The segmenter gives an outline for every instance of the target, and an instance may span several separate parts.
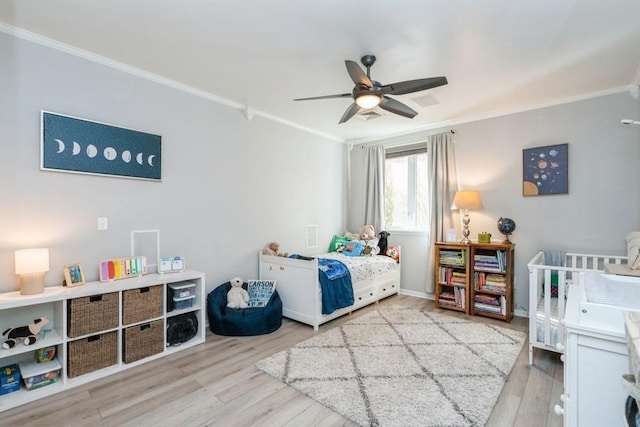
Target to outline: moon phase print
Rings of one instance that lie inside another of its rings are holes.
[[[41,116],[41,170],[121,177],[161,181],[162,147],[161,136],[84,119],[42,111]]]
[[[533,196],[559,194],[564,194],[568,193],[568,144],[562,144],[532,148],[523,150],[523,196]]]

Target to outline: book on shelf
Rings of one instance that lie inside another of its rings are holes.
[[[477,311],[487,312],[489,313],[501,315],[506,315],[506,300],[505,296],[495,296],[479,294],[474,295],[474,309]]]
[[[439,294],[438,301],[439,305],[455,307],[462,308],[462,309],[466,308],[466,290],[463,288],[454,288],[452,292],[448,291],[444,291]]]
[[[493,292],[502,293],[506,292],[507,280],[506,276],[498,274],[494,274],[485,272],[475,272],[474,275],[475,289],[481,291],[486,291]]]
[[[463,267],[466,265],[466,250],[439,250],[439,258],[440,264],[444,264]]]
[[[439,267],[439,283],[455,286],[466,286],[466,273],[458,271],[451,267]]]
[[[506,265],[506,258],[507,254],[506,251],[496,250],[495,255],[479,254],[474,254],[474,269],[498,272],[505,272]]]

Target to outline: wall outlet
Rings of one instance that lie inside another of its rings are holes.
[[[98,217],[97,224],[97,229],[100,230],[108,230],[108,218],[106,217]]]

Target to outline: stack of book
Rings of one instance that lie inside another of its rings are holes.
[[[438,302],[440,306],[447,306],[456,307],[464,309],[466,308],[466,290],[463,288],[454,287],[452,292],[448,291],[441,292],[438,298]]]
[[[494,274],[482,272],[475,272],[474,277],[475,278],[476,290],[492,292],[504,294],[506,290],[507,281],[506,276],[498,274]]]
[[[448,265],[464,267],[466,264],[466,250],[453,251],[447,250],[442,250],[439,252],[440,260],[440,264],[444,264]]]
[[[459,271],[453,268],[449,267],[440,267],[439,272],[439,283],[444,284],[455,286],[466,286],[466,276],[465,272]]]
[[[474,310],[479,311],[501,315],[506,315],[506,300],[504,296],[495,296],[479,294],[474,295]]]
[[[505,272],[506,262],[506,251],[495,251],[495,255],[475,254],[474,257],[474,269],[479,270],[495,272]]]

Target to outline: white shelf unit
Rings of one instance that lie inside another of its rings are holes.
[[[205,342],[206,289],[204,273],[188,270],[180,273],[154,274],[107,282],[89,282],[81,286],[69,288],[60,286],[54,287],[46,287],[44,293],[33,295],[20,295],[19,291],[0,294],[0,333],[8,328],[25,325],[42,316],[48,316],[50,320],[44,328],[44,337],[31,346],[18,343],[14,348],[7,350],[0,347],[0,368],[27,359],[35,358],[35,350],[56,345],[56,356],[62,366],[58,382],[33,390],[26,390],[23,383],[20,390],[0,396],[0,412],[95,380],[186,349]],[[189,341],[178,346],[164,347],[163,352],[129,363],[123,363],[123,336],[125,328],[156,320],[163,320],[165,345],[167,320],[171,317],[194,311],[198,320],[198,331],[196,336]],[[106,294],[119,292],[118,327],[76,337],[68,337],[68,301],[76,298]],[[84,338],[113,331],[117,332],[117,364],[72,378],[68,378],[68,343]],[[163,287],[162,310],[161,316],[129,324],[123,324],[123,291],[159,285]],[[167,312],[167,285],[183,281],[196,283],[196,298],[191,308]]]

